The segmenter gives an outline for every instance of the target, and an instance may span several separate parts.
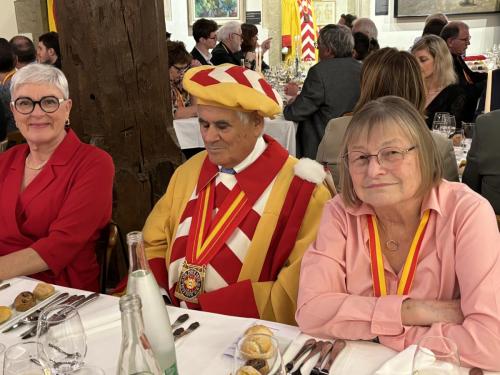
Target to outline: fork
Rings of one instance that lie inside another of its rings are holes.
[[[44,308],[57,304],[67,303],[73,296],[68,298],[69,293],[62,293],[56,297],[51,301],[42,307],[31,313],[23,318],[19,320],[14,324],[1,332],[6,333],[19,327],[23,325],[29,324],[33,324],[37,323],[39,315]]]
[[[301,375],[301,369],[306,362],[307,362],[313,357],[317,354],[321,352],[323,347],[326,342],[322,341],[319,341],[312,350],[305,358],[300,365],[295,371],[290,374],[293,375]]]

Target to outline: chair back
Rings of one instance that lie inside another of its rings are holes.
[[[496,110],[500,109],[500,69],[496,69],[488,72],[486,89],[485,106],[484,112],[487,113]]]
[[[109,266],[113,253],[114,252],[119,238],[117,225],[113,222],[111,222],[102,230],[101,235],[96,244],[96,256],[100,269],[99,284],[101,293],[106,293],[107,289],[108,276],[109,272]]]
[[[6,138],[5,140],[0,142],[0,152],[2,152],[6,151],[8,143],[8,141]]]

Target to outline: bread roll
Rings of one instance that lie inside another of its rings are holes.
[[[266,326],[262,325],[254,325],[246,330],[244,334],[244,335],[257,334],[262,334],[266,335],[273,336],[273,332]]]
[[[0,324],[4,323],[5,321],[9,320],[12,315],[12,311],[9,307],[5,306],[0,306]]]
[[[36,300],[32,292],[25,291],[23,292],[22,292],[15,298],[14,303],[14,307],[17,311],[22,312],[26,311],[35,306],[36,302]]]
[[[257,370],[254,368],[250,366],[244,366],[237,370],[237,372],[236,375],[261,375],[261,373]]]
[[[246,359],[267,359],[272,357],[274,353],[273,344],[272,340],[270,336],[266,334],[257,334],[253,335],[249,335],[245,336],[244,340],[240,348],[241,355]]]
[[[46,283],[40,282],[42,283],[38,283],[33,291],[34,296],[37,300],[41,301],[45,299],[54,294],[55,290],[54,286],[51,285]]]

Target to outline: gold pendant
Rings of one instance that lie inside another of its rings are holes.
[[[176,286],[175,295],[178,299],[188,302],[194,303],[198,303],[198,296],[204,292],[204,284],[206,273],[206,265],[201,266],[187,263],[185,259],[184,261],[179,276],[179,278]]]

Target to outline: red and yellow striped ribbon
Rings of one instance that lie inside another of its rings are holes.
[[[209,263],[222,247],[229,237],[244,218],[252,206],[249,202],[244,192],[236,185],[230,193],[221,207],[213,219],[215,185],[213,181],[200,192],[188,238],[187,252],[188,262],[199,265],[205,264]]]
[[[374,295],[378,297],[387,295],[387,290],[385,278],[383,260],[378,228],[376,217],[373,215],[368,215],[368,223],[371,267]],[[406,295],[409,293],[416,271],[420,249],[430,215],[430,211],[426,210],[420,222],[408,253],[398,285],[397,292],[398,295]]]

